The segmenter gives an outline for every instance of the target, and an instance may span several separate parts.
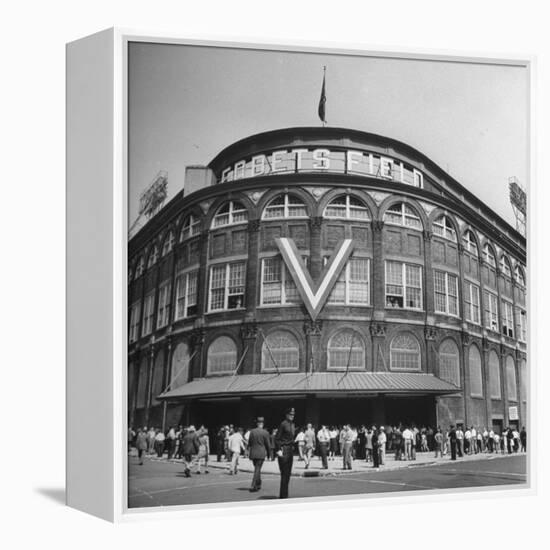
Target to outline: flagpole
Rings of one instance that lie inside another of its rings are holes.
[[[326,74],[326,66],[323,67],[324,73],[323,81],[325,84]],[[326,114],[323,121],[323,127],[327,126],[326,125]]]
[[[320,99],[318,109],[318,115],[322,122],[322,127],[326,127],[326,112],[325,108],[326,100],[326,87],[325,89],[326,81],[326,66],[323,66],[323,79]]]

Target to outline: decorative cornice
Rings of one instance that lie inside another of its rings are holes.
[[[323,221],[323,217],[319,216],[315,216],[317,217],[311,217],[309,220],[310,226],[312,229],[316,228],[321,228]]]
[[[196,328],[191,331],[189,339],[191,346],[194,347],[200,346],[204,344],[205,336],[207,331],[203,328]]]
[[[260,227],[261,221],[260,219],[253,219],[248,221],[247,230],[250,233],[254,233],[259,231]]]
[[[430,340],[433,341],[436,339],[437,335],[437,328],[434,326],[430,325],[426,325],[424,329],[424,332],[426,340]]]
[[[378,220],[373,220],[372,223],[372,227],[373,231],[377,232],[381,232],[383,229],[384,225],[384,221]]]
[[[305,321],[304,326],[304,331],[307,335],[312,336],[320,336],[322,332],[322,320],[314,320],[316,321],[310,320]]]
[[[254,322],[249,323],[242,324],[241,331],[241,336],[243,340],[252,340],[257,338],[258,332],[258,325]]]
[[[386,336],[386,329],[387,331],[386,323],[380,322],[372,322],[370,326],[369,325],[369,330],[372,337],[380,337],[382,338]]]

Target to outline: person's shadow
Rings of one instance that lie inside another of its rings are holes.
[[[65,488],[35,488],[35,492],[61,505],[66,505],[66,493]]]

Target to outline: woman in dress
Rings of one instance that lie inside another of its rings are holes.
[[[208,468],[208,461],[210,450],[209,442],[208,429],[203,427],[199,436],[199,449],[197,457],[197,474],[201,474],[201,466],[204,462],[204,473],[207,474],[209,473]]]

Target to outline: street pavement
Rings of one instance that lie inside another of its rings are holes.
[[[416,461],[395,461],[389,456],[385,466],[375,469],[364,461],[354,460],[352,471],[343,471],[341,459],[329,462],[329,470],[320,470],[319,459],[314,459],[308,470],[295,458],[292,478],[290,484],[290,496],[295,498],[445,489],[519,485],[527,483],[525,454],[500,455],[494,454],[471,455],[452,461],[447,457],[434,459],[432,453],[418,453]],[[129,455],[129,493],[128,506],[132,508],[225,502],[278,499],[279,479],[277,461],[264,463],[262,474],[263,483],[261,492],[253,493],[248,492],[252,477],[250,460],[241,459],[238,475],[229,475],[227,463],[210,462],[208,474],[194,474],[186,479],[182,462],[163,459],[149,458],[140,467],[135,456]]]

